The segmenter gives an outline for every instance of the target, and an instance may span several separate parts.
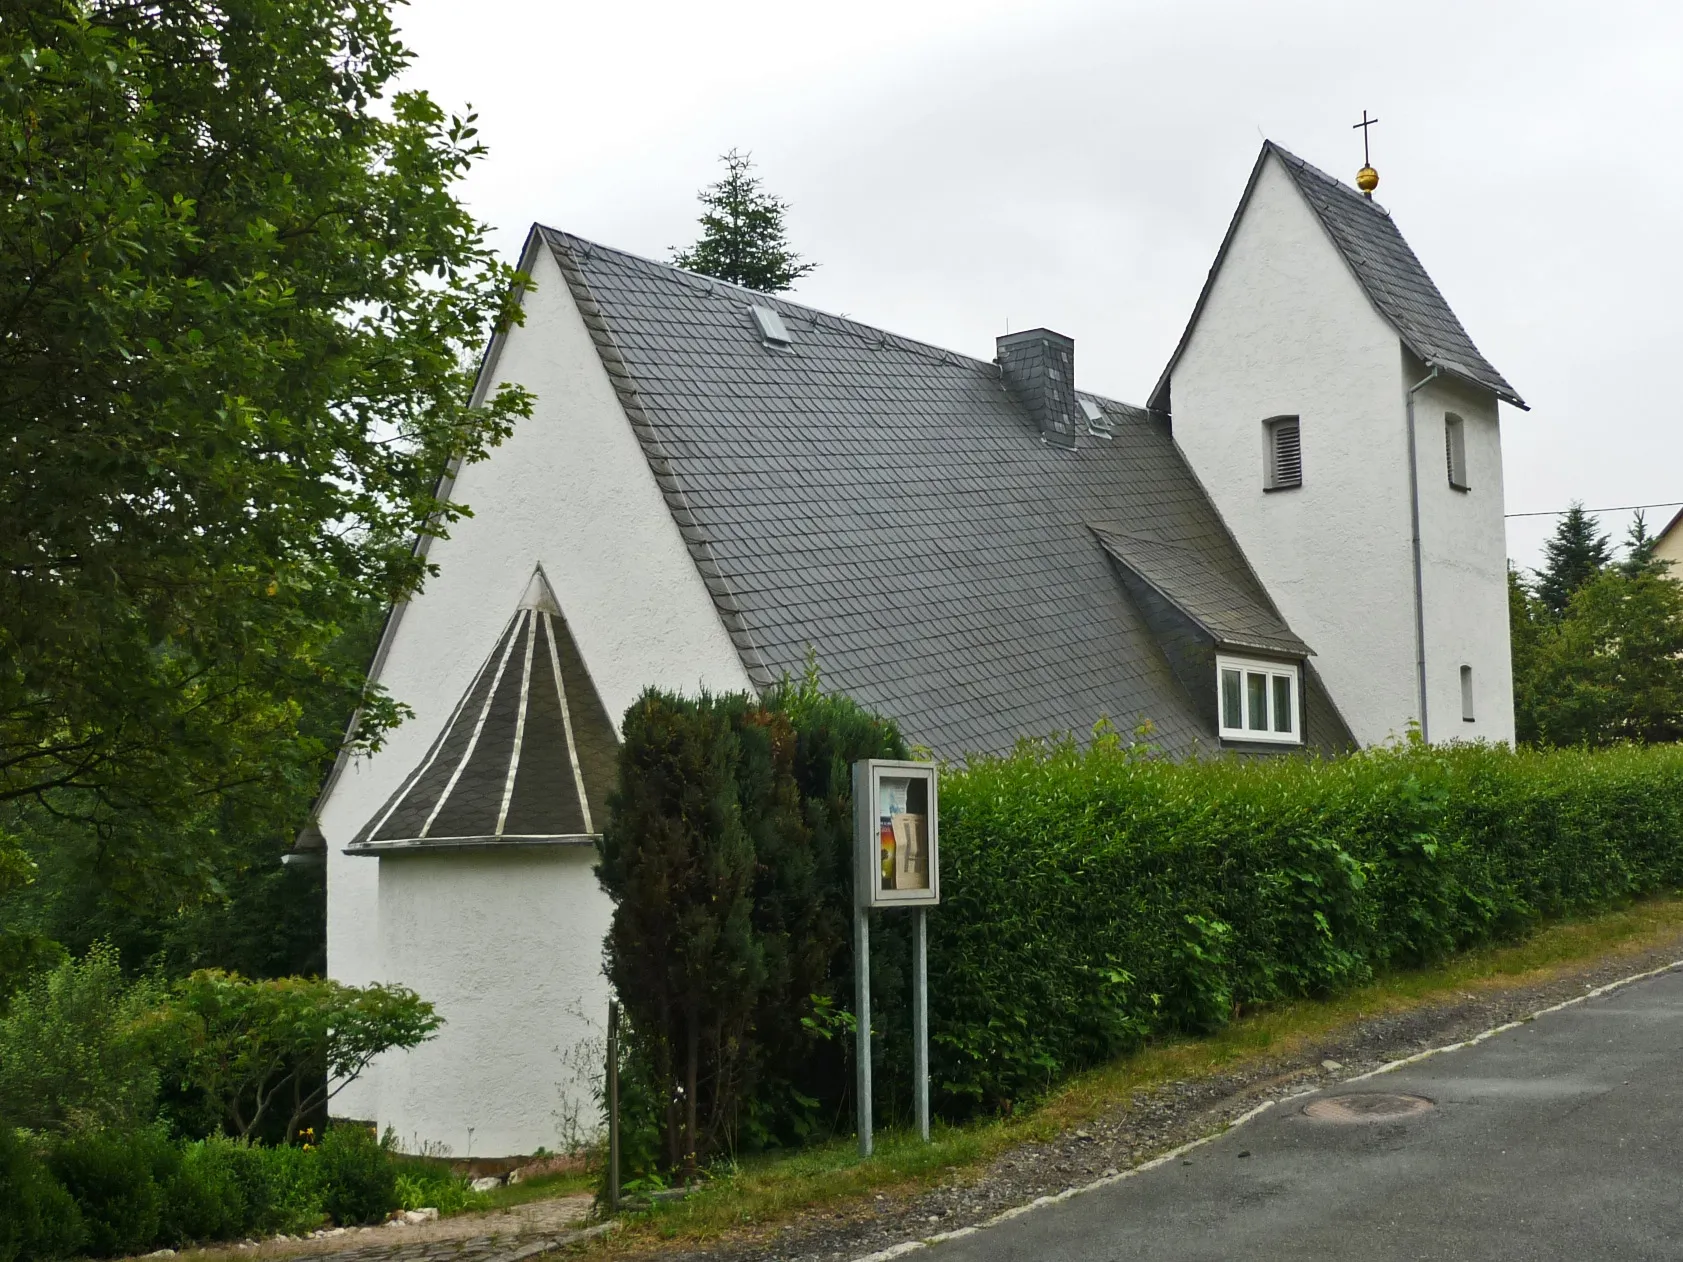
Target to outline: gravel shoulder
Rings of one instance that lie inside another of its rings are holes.
[[[1134,1166],[1181,1145],[1218,1131],[1264,1102],[1347,1079],[1424,1050],[1457,1042],[1623,978],[1671,965],[1683,957],[1682,929],[1658,942],[1553,969],[1542,978],[1486,978],[1451,996],[1402,1011],[1352,1021],[1289,1053],[1260,1055],[1237,1068],[1136,1092],[1089,1121],[1046,1141],[1022,1144],[1002,1153],[979,1174],[957,1175],[947,1184],[911,1197],[878,1195],[864,1203],[806,1211],[773,1227],[750,1227],[709,1242],[706,1246],[656,1246],[631,1238],[602,1244],[619,1258],[659,1257],[670,1262],[702,1258],[746,1262],[811,1262],[858,1258],[906,1242],[984,1222],[1003,1211]]]
[[[570,1242],[583,1226],[594,1199],[589,1193],[576,1193],[488,1212],[464,1214],[417,1225],[388,1225],[349,1229],[320,1236],[268,1239],[257,1243],[192,1250],[176,1255],[182,1262],[233,1262],[237,1259],[283,1259],[293,1262],[321,1258],[339,1262],[433,1262],[448,1259],[465,1262],[503,1258],[536,1245],[535,1253]]]

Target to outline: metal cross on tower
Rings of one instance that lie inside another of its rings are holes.
[[[1360,129],[1363,133],[1364,155],[1364,166],[1371,166],[1369,151],[1369,134],[1367,129],[1378,122],[1377,118],[1369,119],[1364,109],[1362,122],[1352,125],[1352,129]]]
[[[1362,122],[1352,125],[1352,129],[1359,129],[1363,132],[1364,164],[1356,178],[1356,185],[1367,198],[1371,199],[1373,189],[1377,187],[1379,180],[1377,171],[1372,167],[1369,154],[1369,128],[1380,120],[1376,118],[1370,119],[1364,109]]]

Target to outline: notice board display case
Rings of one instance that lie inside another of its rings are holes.
[[[884,760],[865,760],[854,765],[854,793],[856,836],[856,898],[860,907],[873,908],[938,905],[939,899],[938,785],[936,765],[932,762]]]

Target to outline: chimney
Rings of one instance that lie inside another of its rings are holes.
[[[1077,437],[1088,429],[1074,389],[1073,339],[1047,329],[1040,328],[999,337],[995,345],[1003,383],[1030,413],[1047,444],[1071,448],[1077,447]]]

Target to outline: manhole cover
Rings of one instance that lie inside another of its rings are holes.
[[[1311,1102],[1301,1110],[1307,1116],[1326,1121],[1348,1123],[1384,1121],[1415,1115],[1433,1108],[1433,1103],[1428,1099],[1415,1095],[1380,1093],[1360,1093],[1323,1098]]]

